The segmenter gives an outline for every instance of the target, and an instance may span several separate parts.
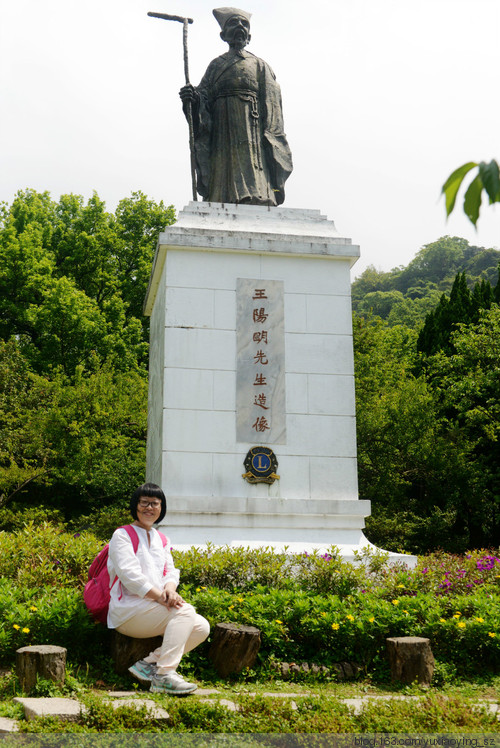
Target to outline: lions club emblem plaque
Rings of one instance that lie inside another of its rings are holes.
[[[244,461],[244,466],[247,472],[242,475],[249,483],[264,483],[271,484],[280,477],[276,473],[278,462],[274,453],[270,448],[262,446],[256,446],[249,450]]]

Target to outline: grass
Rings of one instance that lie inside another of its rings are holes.
[[[23,721],[21,708],[12,701],[13,695],[20,695],[16,677],[8,672],[3,675],[0,696],[0,716],[18,719],[20,731],[28,733],[110,733],[161,733],[165,734],[218,733],[242,734],[365,733],[379,732],[388,733],[498,733],[500,723],[480,700],[500,700],[500,676],[491,675],[477,678],[472,681],[459,679],[446,685],[427,688],[388,683],[376,684],[367,678],[356,682],[338,683],[331,681],[286,682],[277,678],[260,677],[255,673],[230,682],[215,678],[198,681],[200,688],[217,689],[218,693],[209,695],[208,700],[202,697],[175,698],[134,689],[132,681],[127,677],[105,682],[99,679],[89,670],[70,668],[65,686],[60,690],[53,683],[41,682],[36,695],[73,696],[85,705],[87,711],[77,723],[66,723],[50,718]],[[151,699],[167,710],[170,716],[168,724],[155,722],[145,709],[138,711],[125,705],[116,711],[107,702],[107,690],[136,690],[137,696]],[[370,698],[359,714],[342,699]],[[227,700],[237,704],[237,711],[230,711],[220,700]],[[294,695],[290,697],[270,697],[269,693]]]

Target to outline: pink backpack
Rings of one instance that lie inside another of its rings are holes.
[[[88,573],[88,581],[84,589],[83,596],[85,605],[95,620],[106,625],[110,598],[110,589],[116,582],[118,578],[117,575],[111,585],[107,565],[109,550],[109,542],[98,554],[90,566]],[[127,525],[120,528],[126,530],[132,542],[134,553],[137,553],[139,543],[139,539],[137,533],[132,525]],[[167,540],[166,536],[159,532],[164,548],[167,544]]]

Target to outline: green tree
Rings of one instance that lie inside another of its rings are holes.
[[[457,237],[444,236],[432,243],[423,246],[412,261],[397,276],[396,287],[405,292],[416,283],[421,284],[441,284],[449,278],[453,278],[466,260],[467,254],[471,248],[467,240]]]
[[[28,190],[18,193],[11,207],[3,206],[0,218],[0,336],[5,340],[15,335],[28,359],[39,373],[48,372],[60,366],[70,375],[93,356],[124,370],[146,367],[148,322],[141,313],[159,231],[175,220],[174,208],[154,203],[140,192],[120,202],[114,215],[105,211],[105,205],[95,193],[85,205],[81,196],[65,195],[56,204],[48,194]]]
[[[114,215],[105,211],[105,205],[96,194],[85,203],[82,197],[68,194],[53,202],[48,192],[19,191],[11,206],[0,207],[0,506],[14,502],[20,506],[41,503],[62,509],[68,517],[120,499],[144,479],[146,434],[148,326],[142,308],[159,231],[175,220],[174,209],[151,201],[140,192],[120,202]]]
[[[440,296],[451,291],[457,272],[465,272],[469,287],[484,280],[494,283],[500,258],[500,251],[492,248],[488,249],[471,245],[463,238],[446,236],[422,247],[411,262],[405,267],[397,267],[388,272],[380,272],[371,266],[358,278],[352,283],[352,305],[355,312],[365,314],[371,311],[386,320],[392,325],[403,324],[418,328],[424,323],[425,316],[438,304]]]
[[[423,323],[427,314],[435,308],[439,301],[441,294],[436,290],[428,289],[426,293],[419,297],[412,298],[407,296],[401,301],[392,307],[388,316],[387,321],[390,326],[399,325],[404,325],[417,330]]]
[[[36,428],[43,432],[52,450],[52,457],[48,465],[50,480],[50,503],[54,502],[54,493],[57,497],[55,505],[73,513],[99,507],[103,500],[111,501],[124,498],[144,479],[147,424],[147,380],[137,371],[122,372],[108,366],[97,366],[93,372],[79,370],[71,383],[61,373],[50,381],[51,407],[36,412]]]
[[[46,387],[37,385],[33,376],[15,341],[4,342],[0,340],[0,506],[4,505],[22,491],[26,492],[31,483],[45,484],[48,477],[49,464],[53,456],[53,451],[42,429],[33,422],[38,412],[44,412],[51,404],[51,397]]]
[[[393,307],[398,304],[404,301],[404,296],[400,291],[394,290],[389,291],[375,291],[367,293],[363,298],[358,305],[358,313],[367,314],[371,313],[384,319],[387,319]]]
[[[436,308],[427,314],[424,325],[418,337],[417,348],[424,356],[430,356],[440,351],[450,354],[454,351],[452,340],[452,332],[461,324],[467,324],[478,321],[480,309],[489,309],[494,301],[497,289],[493,290],[489,281],[484,279],[476,283],[472,292],[468,288],[465,272],[457,274],[449,298],[443,294]]]
[[[453,538],[464,468],[460,451],[456,449],[436,411],[434,395],[423,376],[418,377],[413,374],[416,355],[416,332],[403,326],[389,327],[380,320],[359,318],[355,314],[354,323],[358,465],[360,498],[372,500],[372,516],[367,522],[367,534],[370,540],[389,549],[396,549],[405,546],[406,550],[422,552],[433,548],[447,546],[459,551],[465,541],[462,537]],[[404,528],[394,537],[395,527]]]
[[[500,308],[494,304],[490,310],[482,310],[478,324],[462,325],[452,334],[453,354],[449,356],[442,350],[429,360],[429,379],[437,400],[440,416],[446,419],[448,431],[463,453],[467,466],[467,476],[461,495],[461,508],[459,519],[468,535],[470,544],[476,547],[487,547],[498,543],[500,535],[500,467],[498,456],[500,427]]]
[[[377,291],[385,291],[389,274],[385,272],[379,271],[371,264],[364,271],[352,284],[351,293],[353,308],[357,310],[357,305],[363,300],[366,294]]]
[[[498,249],[491,248],[482,250],[473,256],[466,264],[465,268],[469,281],[475,282],[483,279],[488,280],[493,286],[497,279],[498,265],[500,261],[500,252]]]
[[[94,371],[77,369],[76,376],[70,379],[60,370],[49,378],[31,372],[15,341],[0,342],[0,507],[16,499],[22,503],[50,505],[62,510],[68,516],[100,506],[102,501],[112,502],[128,494],[144,478],[147,410],[147,379],[138,371],[122,372],[113,370],[109,364],[101,367],[95,359]]]

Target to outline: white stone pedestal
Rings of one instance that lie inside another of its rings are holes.
[[[160,484],[167,497],[168,512],[165,523],[175,548],[199,544],[265,545],[297,552],[337,545],[348,558],[354,549],[368,544],[362,533],[365,518],[370,512],[369,502],[358,500],[350,281],[350,268],[359,256],[359,248],[338,234],[333,224],[317,211],[192,202],[180,213],[178,222],[161,233],[144,310],[151,318],[150,384],[147,459],[147,480]],[[239,278],[282,282],[284,305],[284,393],[286,432],[280,443],[264,442],[277,455],[279,479],[271,485],[249,483],[242,477],[247,450],[263,442],[256,431],[254,442],[237,442],[236,410],[237,326],[236,291]]]

